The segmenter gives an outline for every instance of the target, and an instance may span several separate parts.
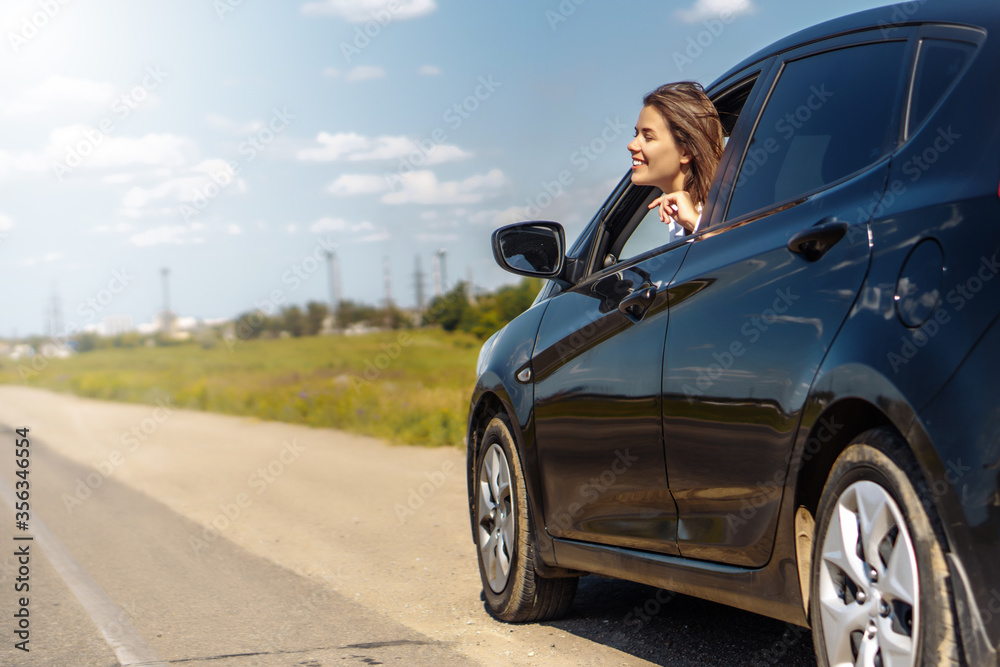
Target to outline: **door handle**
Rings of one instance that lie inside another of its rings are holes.
[[[653,302],[657,292],[655,286],[644,286],[623,299],[618,306],[618,310],[627,316],[634,322],[640,321]]]
[[[814,262],[821,258],[824,254],[845,236],[849,227],[849,223],[833,218],[826,218],[810,228],[799,232],[792,236],[787,244],[790,251],[803,256],[807,261]]]

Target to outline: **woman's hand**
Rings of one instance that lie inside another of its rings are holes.
[[[694,231],[698,221],[700,214],[696,209],[689,193],[685,191],[678,191],[662,195],[649,204],[648,208],[651,210],[655,207],[659,207],[659,214],[662,222],[676,222],[689,231]]]

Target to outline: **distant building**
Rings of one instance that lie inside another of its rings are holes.
[[[15,344],[10,352],[10,358],[13,360],[18,360],[22,358],[29,358],[35,356],[35,350],[31,345],[25,344]]]
[[[172,320],[172,329],[175,331],[185,331],[190,332],[200,328],[201,324],[197,318],[188,316],[174,316]]]
[[[157,328],[157,331],[169,334],[175,330],[176,324],[176,316],[171,312],[167,310],[158,313],[154,316],[153,321]]]
[[[42,344],[40,352],[42,356],[48,359],[64,359],[70,357],[74,352],[68,345],[51,341]]]
[[[98,332],[102,336],[113,337],[134,331],[135,327],[131,315],[111,315],[102,319]]]

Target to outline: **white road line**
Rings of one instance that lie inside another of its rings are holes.
[[[113,602],[100,586],[79,564],[68,550],[48,528],[35,511],[30,511],[30,529],[25,535],[31,534],[51,563],[89,615],[114,651],[122,667],[139,664],[151,666],[166,665],[146,643],[139,634],[124,611]],[[13,512],[15,505],[14,491],[0,475],[0,494]],[[32,542],[19,542],[23,545]]]

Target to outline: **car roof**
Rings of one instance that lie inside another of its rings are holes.
[[[1000,0],[917,0],[913,1],[887,5],[836,18],[804,29],[783,38],[751,55],[722,75],[708,87],[709,91],[741,70],[769,57],[819,40],[869,29],[883,29],[889,27],[900,27],[925,23],[946,23],[967,25],[987,29],[1000,29]]]

